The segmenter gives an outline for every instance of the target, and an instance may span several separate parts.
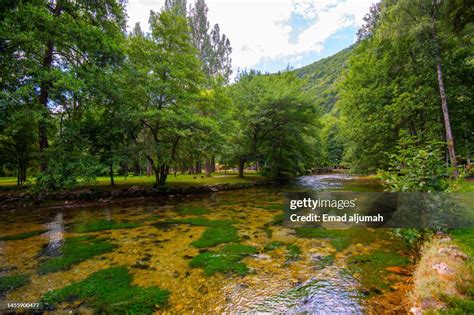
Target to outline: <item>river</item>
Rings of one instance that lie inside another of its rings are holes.
[[[278,312],[297,313],[344,313],[359,314],[397,311],[403,303],[404,285],[410,277],[388,271],[401,265],[409,269],[409,249],[386,229],[369,229],[353,231],[327,231],[323,233],[290,229],[280,224],[285,191],[329,190],[368,191],[380,190],[380,186],[370,178],[356,177],[352,178],[345,175],[317,175],[301,177],[289,187],[268,187],[222,192],[205,195],[153,200],[139,199],[95,206],[18,209],[0,213],[0,236],[11,236],[36,231],[41,232],[23,239],[0,241],[0,274],[23,274],[29,277],[28,283],[0,297],[0,302],[38,302],[47,291],[61,288],[85,279],[93,273],[115,266],[125,266],[133,279],[131,285],[141,287],[156,286],[169,291],[168,304],[157,309],[158,313]],[[231,242],[254,247],[254,251],[233,261],[236,269],[222,270],[206,269],[206,264],[191,263],[200,254],[217,252],[227,244],[203,245],[198,242],[206,231],[213,228],[213,222],[228,222],[237,232],[237,238]],[[47,269],[48,261],[66,255],[62,250],[66,239],[80,236],[90,236],[95,239],[106,239],[114,248],[53,271]],[[90,313],[94,303],[81,303],[80,299],[55,304],[47,313],[63,313],[67,310],[74,310],[79,313]],[[130,226],[117,226],[113,229],[100,229],[104,222],[128,222]]]

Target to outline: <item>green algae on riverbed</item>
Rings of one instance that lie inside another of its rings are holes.
[[[138,227],[141,224],[130,222],[119,222],[107,220],[96,220],[94,221],[88,222],[76,225],[73,230],[74,232],[79,233],[95,232],[99,231],[115,229],[126,229]]]
[[[35,230],[33,231],[27,232],[13,235],[5,236],[0,238],[0,241],[21,240],[29,238],[35,236],[40,235],[48,231],[46,230]]]
[[[21,274],[15,274],[11,275],[8,275],[0,276],[0,294],[8,292],[8,291],[16,289],[23,286],[29,282],[29,280],[28,276]]]
[[[264,247],[264,251],[271,251],[276,249],[280,247],[286,247],[287,254],[286,255],[286,261],[289,262],[294,261],[300,259],[300,254],[302,253],[301,248],[294,244],[279,242],[280,241],[275,241],[268,244]]]
[[[188,224],[194,226],[215,227],[226,227],[231,225],[235,223],[234,221],[224,220],[211,220],[203,218],[187,218],[185,219],[173,219],[167,220],[163,222],[158,222],[157,225],[160,225],[161,223],[174,224]]]
[[[202,215],[210,213],[210,211],[208,208],[196,206],[190,206],[186,207],[182,207],[179,212],[180,214],[185,215]]]
[[[170,293],[166,290],[156,287],[150,287],[144,288],[131,285],[133,279],[125,267],[121,266],[117,267],[113,267],[99,271],[91,275],[87,278],[79,282],[74,283],[61,289],[46,292],[41,301],[48,305],[52,305],[63,302],[70,302],[78,300],[93,308],[96,314],[152,314],[156,308],[166,304]]]
[[[191,245],[197,248],[201,248],[212,247],[224,243],[238,242],[240,239],[237,232],[237,228],[230,226],[225,226],[221,227],[212,227],[205,230],[201,237],[197,240],[191,243]]]
[[[192,259],[189,264],[192,267],[199,267],[203,268],[206,275],[212,275],[218,272],[223,273],[235,273],[241,275],[248,273],[248,267],[240,261],[246,256],[256,253],[256,249],[255,247],[238,244],[230,244],[217,251],[201,253]]]
[[[396,267],[405,266],[410,263],[409,259],[397,253],[383,250],[377,250],[370,253],[352,256],[348,259],[349,270],[360,275],[358,278],[363,286],[370,289],[374,289],[378,292],[381,289],[387,289],[394,282],[386,278],[390,272],[385,269],[388,267]]]
[[[39,271],[40,274],[45,274],[47,273],[61,271],[70,269],[74,265],[91,258],[102,254],[110,252],[117,248],[117,245],[110,243],[106,238],[97,238],[89,236],[76,237],[66,238],[62,247],[60,256],[48,259],[44,261],[40,264]]]
[[[263,187],[253,189],[220,192],[210,195],[190,197],[176,197],[170,200],[144,199],[88,207],[63,209],[51,208],[19,209],[13,213],[0,213],[0,220],[11,222],[8,226],[0,226],[1,235],[13,234],[17,231],[33,231],[48,227],[49,232],[43,235],[13,242],[2,242],[4,263],[18,272],[30,276],[30,282],[18,289],[7,292],[0,302],[25,300],[38,301],[49,291],[56,292],[89,278],[92,274],[117,266],[124,266],[133,280],[129,285],[141,288],[158,287],[169,292],[167,304],[162,304],[157,311],[167,313],[243,313],[255,310],[282,312],[302,310],[310,313],[328,309],[340,302],[349,312],[362,313],[366,303],[377,304],[379,300],[361,300],[357,294],[367,289],[355,279],[366,275],[348,272],[349,257],[368,253],[381,248],[390,252],[399,250],[396,239],[390,239],[390,234],[379,229],[363,230],[355,234],[336,234],[316,232],[303,236],[282,224],[282,212],[265,211],[260,207],[279,202],[283,205],[285,188]],[[117,223],[139,223],[138,227],[125,229],[99,229],[84,237],[100,239],[115,247],[110,251],[76,261],[64,269],[44,275],[37,272],[43,263],[62,257],[43,254],[65,254],[64,248],[74,236],[66,233],[75,232],[74,227],[95,221],[111,221]],[[55,304],[55,311],[86,313],[100,310],[93,297],[74,297]],[[215,228],[232,229],[232,242],[205,244],[203,249],[192,245],[200,240],[211,239],[204,233]],[[349,245],[336,253],[331,238],[340,238]],[[286,295],[273,299],[290,289],[298,292],[288,305],[284,300]],[[268,251],[264,250],[265,246],[274,242],[279,242],[286,245]],[[183,208],[208,209],[209,213],[181,212]],[[57,251],[47,251],[52,245],[57,245]],[[300,249],[298,259],[288,260],[296,257],[296,247]],[[385,292],[372,298],[380,299],[385,296]]]

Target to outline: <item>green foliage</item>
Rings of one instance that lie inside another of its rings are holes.
[[[386,190],[395,192],[432,191],[446,191],[449,187],[448,177],[450,172],[443,160],[443,155],[441,149],[441,143],[437,142],[428,142],[425,146],[419,143],[413,138],[401,139],[396,147],[396,153],[390,155],[389,160],[388,171],[379,170],[379,176],[383,182]]]
[[[116,229],[127,229],[134,228],[140,226],[140,224],[131,222],[120,222],[104,220],[98,220],[94,221],[88,222],[76,225],[73,230],[76,233],[83,233],[99,231],[105,230]]]
[[[355,47],[351,46],[329,57],[320,60],[304,67],[294,70],[295,74],[305,80],[305,88],[314,100],[317,106],[323,108],[325,112],[331,112],[338,99],[338,84],[342,78],[343,73],[347,70],[348,65],[348,61]]]
[[[281,178],[304,173],[313,166],[321,156],[319,147],[318,120],[319,112],[303,89],[304,82],[296,77],[294,73],[286,72],[275,75],[261,75],[255,72],[241,74],[238,82],[229,88],[229,94],[234,102],[232,115],[235,122],[235,128],[240,132],[234,132],[227,141],[232,144],[228,159],[243,167],[244,163],[253,162],[258,162],[266,166],[263,171],[267,176]]]
[[[33,231],[27,232],[14,235],[4,236],[5,237],[0,237],[0,241],[19,240],[21,240],[29,238],[35,236],[40,235],[48,231],[46,230],[35,230]]]
[[[358,277],[364,287],[371,288],[387,289],[392,282],[386,278],[389,272],[385,268],[392,266],[404,266],[409,264],[409,259],[395,252],[389,252],[381,250],[376,250],[376,251],[366,254],[354,256],[350,257],[348,261],[350,270],[357,272],[360,276]]]
[[[378,169],[388,167],[385,152],[396,154],[397,142],[408,134],[416,138],[418,144],[428,144],[444,140],[445,129],[440,108],[441,103],[437,69],[437,63],[442,65],[442,69],[452,131],[455,141],[456,150],[465,162],[472,150],[471,132],[474,113],[466,101],[472,102],[474,92],[469,88],[473,83],[472,44],[468,38],[455,33],[450,25],[451,21],[448,11],[448,1],[438,2],[424,0],[419,2],[401,1],[382,1],[372,20],[376,21],[369,30],[371,34],[360,42],[352,53],[347,74],[341,83],[339,100],[336,107],[340,110],[343,136],[346,142],[344,158],[354,170],[364,172],[373,172]]]
[[[418,245],[420,241],[427,234],[423,232],[427,232],[429,236],[430,232],[422,230],[413,228],[396,228],[391,232],[397,237],[401,238],[405,241],[410,245],[413,246]]]
[[[203,248],[212,247],[224,243],[238,242],[240,239],[237,232],[237,229],[231,226],[224,226],[220,227],[212,227],[204,231],[201,237],[197,240],[192,242],[191,245],[197,248]]]
[[[197,207],[187,206],[189,207],[184,207],[180,209],[180,214],[185,215],[202,215],[210,213],[210,210],[204,207],[195,206]]]
[[[58,303],[79,300],[92,308],[96,314],[153,314],[157,308],[166,305],[170,293],[166,290],[156,287],[152,287],[144,288],[132,285],[132,277],[125,267],[120,266],[101,270],[91,275],[82,281],[74,283],[66,287],[48,292],[42,297],[41,301],[46,304],[51,305]]]
[[[81,262],[102,254],[110,252],[117,248],[117,246],[111,243],[109,243],[107,239],[84,236],[78,237],[66,238],[62,247],[60,256],[51,258],[44,261],[40,264],[39,271],[40,274],[48,274],[46,273],[61,271],[70,269],[72,266]]]
[[[48,169],[44,172],[38,175],[36,182],[32,189],[33,192],[52,191],[67,189],[72,189],[79,184],[93,181],[98,171],[97,167],[98,165],[97,160],[92,156],[88,154],[84,143],[78,144],[70,143],[66,140],[64,142],[47,151],[48,161],[49,159]]]
[[[16,274],[12,275],[6,275],[0,276],[0,294],[3,294],[11,290],[13,290],[23,286],[29,282],[29,277],[25,275],[21,274]]]
[[[203,268],[206,275],[212,275],[218,272],[225,273],[235,273],[242,276],[248,272],[248,267],[240,261],[246,256],[256,253],[256,249],[253,247],[240,244],[230,244],[217,251],[201,253],[194,257],[189,264],[192,267],[199,267]]]

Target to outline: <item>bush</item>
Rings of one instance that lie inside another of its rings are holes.
[[[455,179],[451,176],[454,170],[446,166],[443,157],[443,153],[442,149],[443,143],[438,141],[431,141],[424,145],[420,143],[412,137],[408,137],[400,140],[396,148],[397,152],[389,155],[389,165],[388,170],[379,170],[378,176],[384,184],[385,190],[395,192],[418,192],[445,191],[449,190],[451,181]]]

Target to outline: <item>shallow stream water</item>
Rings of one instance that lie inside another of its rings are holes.
[[[37,302],[47,291],[61,288],[86,278],[93,273],[112,266],[126,266],[133,277],[133,284],[142,287],[157,286],[170,291],[168,306],[158,309],[156,313],[198,313],[247,312],[328,313],[352,314],[378,312],[380,302],[391,289],[383,290],[365,285],[364,277],[370,277],[375,275],[361,274],[349,268],[348,261],[350,257],[381,249],[405,255],[402,244],[384,229],[364,230],[371,242],[361,242],[355,238],[346,249],[336,250],[328,238],[306,238],[297,235],[294,230],[283,226],[276,220],[282,213],[284,195],[285,191],[324,190],[372,191],[380,188],[374,181],[366,178],[353,178],[343,175],[302,176],[291,186],[280,188],[270,187],[220,192],[208,195],[158,200],[142,199],[94,206],[18,209],[0,213],[0,236],[12,235],[37,230],[48,230],[42,234],[21,240],[0,241],[0,275],[15,273],[27,274],[30,279],[29,283],[0,297],[0,302]],[[242,259],[249,271],[246,275],[216,273],[209,276],[204,274],[203,269],[189,267],[189,260],[205,250],[196,248],[191,243],[200,238],[206,227],[183,224],[156,224],[170,219],[200,217],[212,220],[233,220],[242,244],[256,247],[258,252]],[[61,248],[65,238],[80,235],[91,235],[108,239],[118,247],[113,251],[93,257],[74,265],[68,270],[42,274],[37,271],[44,256],[53,257],[61,255]],[[71,226],[96,220],[111,220],[119,222],[139,222],[136,228],[107,230],[85,233],[73,233]],[[70,310],[80,313],[89,313],[93,310],[87,305],[70,301],[56,306],[50,313],[63,313]],[[285,247],[279,247],[273,250],[264,250],[265,246],[276,241],[286,244],[293,244],[301,249],[298,259],[289,261]],[[179,210],[188,206],[208,208],[210,213],[198,215],[183,215]],[[401,303],[392,297],[392,304]]]

